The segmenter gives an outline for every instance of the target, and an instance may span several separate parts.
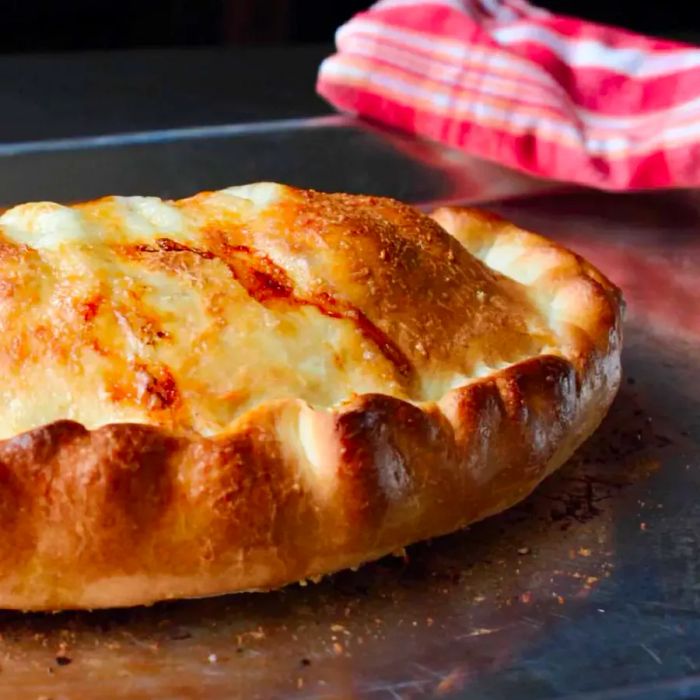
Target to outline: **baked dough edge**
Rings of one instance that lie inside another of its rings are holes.
[[[61,420],[1,442],[0,454],[0,607],[30,610],[114,607],[153,603],[160,600],[269,589],[363,564],[417,541],[445,534],[504,510],[528,495],[545,477],[561,466],[598,426],[614,398],[620,382],[623,302],[619,290],[591,265],[559,245],[478,210],[445,207],[432,216],[476,256],[492,265],[498,264],[498,246],[509,248],[499,272],[519,281],[525,279],[557,332],[561,352],[529,358],[458,387],[436,401],[416,405],[381,394],[357,395],[333,410],[315,410],[299,400],[268,401],[240,418],[228,433],[210,438],[174,435],[159,427],[114,423],[91,431],[79,424]]]

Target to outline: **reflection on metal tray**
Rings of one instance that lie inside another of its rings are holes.
[[[527,188],[552,189],[552,184],[535,180],[431,142],[416,140],[339,115],[314,118],[169,130],[33,142],[0,144],[0,205],[32,200],[80,201],[111,194],[181,197],[200,191],[263,180],[331,191],[340,191],[391,196],[411,202],[508,198]]]
[[[165,604],[146,609],[51,615],[0,614],[0,698],[258,698],[343,699],[460,698],[477,700],[620,699],[660,700],[700,696],[700,318],[699,312],[700,198],[697,193],[617,196],[588,192],[532,196],[541,185],[424,145],[386,139],[373,131],[325,120],[319,130],[304,127],[293,132],[260,130],[239,143],[237,134],[98,146],[55,143],[47,151],[24,148],[0,157],[0,188],[4,202],[30,198],[82,199],[113,191],[178,195],[231,182],[267,178],[330,189],[366,190],[415,200],[532,195],[493,207],[521,224],[542,231],[588,256],[623,287],[629,304],[625,355],[626,379],[609,417],[580,453],[521,506],[463,532],[409,548],[406,559],[390,558],[306,587],[293,586],[278,592]]]

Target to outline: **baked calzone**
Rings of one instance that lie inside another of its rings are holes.
[[[0,218],[0,607],[24,609],[97,608],[277,587],[361,564],[420,540],[455,530],[513,505],[572,454],[600,423],[619,385],[622,299],[617,289],[587,262],[558,245],[490,215],[468,209],[440,208],[430,216],[390,199],[302,190],[261,182],[171,202],[149,197],[110,197],[69,207],[46,202],[15,206]]]

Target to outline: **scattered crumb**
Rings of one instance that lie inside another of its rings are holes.
[[[520,547],[516,552],[520,555],[527,555],[531,553],[531,549],[529,547],[525,546],[524,547]]]
[[[458,668],[452,671],[439,682],[436,688],[436,695],[442,695],[451,693],[460,689],[463,681],[463,674]]]
[[[503,628],[476,628],[464,636],[469,637],[474,637],[488,635],[498,632]]]
[[[214,664],[217,663],[218,659],[217,655],[213,653],[212,653],[208,655],[208,661],[210,664]]]

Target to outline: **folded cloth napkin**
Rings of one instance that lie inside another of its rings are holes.
[[[681,43],[639,36],[631,32],[550,13],[519,0],[382,0],[341,26],[336,35],[337,53],[326,59],[320,67],[317,89],[336,108],[462,149],[466,152],[542,177],[613,190],[700,186],[700,49]]]

